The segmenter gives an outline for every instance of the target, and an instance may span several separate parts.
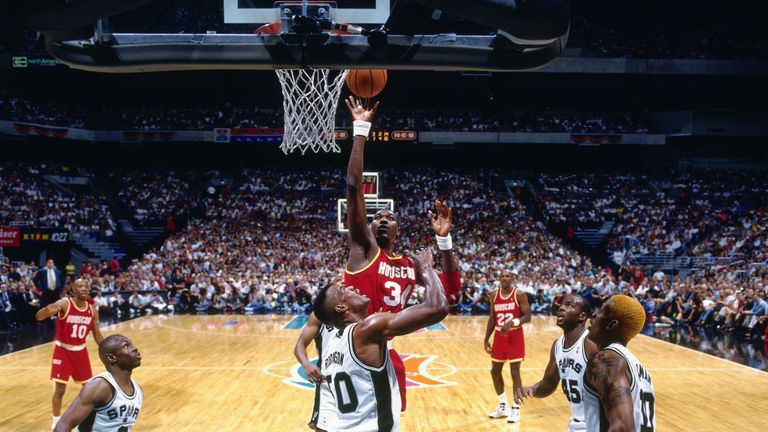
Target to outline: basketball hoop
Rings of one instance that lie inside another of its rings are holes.
[[[340,93],[345,81],[348,70],[334,71],[327,69],[307,69],[279,69],[275,70],[282,88],[284,113],[284,130],[283,141],[280,147],[285,154],[291,153],[297,149],[303,154],[309,149],[316,153],[322,150],[326,152],[341,152],[340,147],[336,144],[335,125],[335,119]]]
[[[301,69],[275,69],[282,90],[284,113],[284,134],[281,149],[286,155],[298,149],[303,154],[310,149],[316,153],[321,151],[337,153],[341,151],[336,143],[335,118],[341,90],[348,72],[347,70],[333,71],[326,69],[301,68]],[[304,0],[280,2],[276,3],[277,13],[281,21],[264,25],[256,30],[254,34],[279,34],[292,28],[295,24],[295,15],[311,15],[322,19],[330,25],[335,7],[335,2],[311,2]],[[332,34],[343,34],[347,31],[334,28],[328,32]]]

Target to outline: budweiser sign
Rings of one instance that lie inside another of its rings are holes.
[[[20,229],[17,227],[6,227],[2,226],[0,229],[0,247],[18,247],[20,242]]]

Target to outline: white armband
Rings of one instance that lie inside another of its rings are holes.
[[[517,318],[513,318],[512,323],[513,327],[519,327],[520,325],[520,320]]]
[[[446,236],[440,236],[436,235],[436,239],[438,247],[441,250],[451,250],[452,248],[452,238],[450,233]]]
[[[353,121],[353,136],[363,136],[367,138],[369,134],[371,127],[371,123],[369,122],[358,120]]]

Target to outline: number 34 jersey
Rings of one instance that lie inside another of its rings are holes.
[[[327,351],[323,353],[321,369],[325,379],[324,385],[329,385],[335,403],[337,416],[329,430],[340,431],[371,432],[376,431],[387,432],[399,430],[401,400],[395,372],[389,356],[385,351],[383,355],[383,364],[378,367],[367,365],[356,356],[353,341],[353,334],[358,324],[351,324],[333,334],[325,347]]]
[[[344,281],[345,286],[353,286],[358,289],[360,293],[370,299],[369,313],[381,311],[396,313],[402,310],[412,293],[416,283],[414,266],[410,258],[403,256],[389,256],[379,248],[373,260],[365,268],[355,271],[345,270]]]
[[[655,397],[654,390],[650,375],[635,356],[624,346],[613,343],[604,349],[614,351],[623,357],[626,362],[631,381],[630,386],[633,408],[635,428],[635,432],[654,432],[656,428],[655,413]],[[599,432],[608,430],[607,419],[597,392],[588,382],[584,381],[584,410],[587,428],[587,432]]]

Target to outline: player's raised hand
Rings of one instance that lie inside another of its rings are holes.
[[[433,214],[432,210],[429,210],[428,214],[431,226],[436,235],[443,237],[449,235],[452,224],[452,209],[446,204],[436,199],[435,203],[437,215]]]
[[[323,378],[319,368],[314,364],[310,363],[310,364],[305,366],[305,372],[308,380],[314,384],[319,385],[323,382]]]
[[[515,389],[514,395],[514,399],[515,403],[519,405],[523,403],[527,399],[535,397],[534,394],[534,388],[531,386],[518,387],[520,388]]]
[[[433,267],[433,256],[432,251],[428,248],[420,248],[410,254],[411,259],[413,260],[414,266],[418,272],[428,269]]]
[[[358,120],[362,121],[371,122],[376,111],[379,105],[379,101],[377,101],[371,109],[367,110],[363,105],[361,100],[356,100],[351,94],[345,101],[345,102],[351,113],[354,120]]]

